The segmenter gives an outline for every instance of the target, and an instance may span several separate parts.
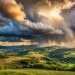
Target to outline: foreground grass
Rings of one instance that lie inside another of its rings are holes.
[[[0,75],[75,75],[75,72],[62,71],[54,71],[46,70],[34,69],[23,69],[19,70],[15,69],[16,70],[7,69],[9,70],[0,70]]]

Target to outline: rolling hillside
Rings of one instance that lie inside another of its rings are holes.
[[[70,63],[75,64],[75,48],[71,48],[57,47],[45,47],[47,48],[43,48],[31,49],[23,49],[25,48],[21,49],[11,49],[13,48],[7,49],[8,48],[4,49],[0,49],[0,53],[4,53],[8,55],[22,56],[27,56],[25,57],[30,56],[34,54],[36,55],[39,54],[43,55],[43,56],[52,58],[61,62]]]

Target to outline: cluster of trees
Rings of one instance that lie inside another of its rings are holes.
[[[8,58],[8,56],[3,53],[0,53],[0,59]]]
[[[56,60],[54,60],[54,59],[49,57],[43,56],[42,55],[37,53],[31,52],[30,54],[29,52],[28,59],[24,59],[16,60],[10,63],[5,63],[7,64],[3,63],[5,64],[2,63],[4,62],[0,63],[0,69],[18,69],[31,68],[43,69],[56,70],[60,70],[67,71],[65,70],[70,71],[75,71],[75,65],[72,67],[68,66],[70,65],[64,64]],[[1,53],[0,53],[0,59],[5,59],[9,57],[11,57],[5,54]],[[40,56],[37,56],[38,55]]]

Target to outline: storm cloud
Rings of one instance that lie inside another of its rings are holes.
[[[31,44],[36,42],[37,43],[44,46],[50,46],[57,45],[64,46],[75,47],[75,21],[74,22],[75,16],[75,0],[16,0],[16,3],[15,0],[10,1],[8,0],[5,2],[2,0],[0,0],[2,5],[0,5],[2,8],[2,13],[7,16],[13,19],[17,21],[21,21],[18,26],[18,30],[23,34],[21,35],[27,35],[27,34],[34,37],[31,39],[30,37],[31,42],[32,40]],[[12,5],[15,5],[15,11],[13,11],[14,6]],[[8,10],[4,8],[6,5],[8,9]],[[10,11],[11,9],[11,13]],[[15,18],[14,16],[15,14]],[[9,5],[11,6],[8,6]],[[12,20],[11,21],[12,23]],[[15,28],[15,25],[14,26]]]

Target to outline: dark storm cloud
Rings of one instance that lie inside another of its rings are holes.
[[[33,35],[36,36],[34,40],[33,38],[33,40],[41,43],[42,42],[44,43],[42,44],[47,43],[50,41],[54,41],[58,43],[65,42],[63,43],[68,42],[69,42],[69,43],[73,41],[74,43],[75,39],[75,35],[74,28],[75,23],[74,21],[75,15],[74,11],[75,12],[75,6],[74,8],[75,4],[75,0],[61,0],[63,1],[59,0],[54,0],[56,1],[52,0],[35,0],[37,1],[33,0],[24,0],[20,1],[24,4],[24,8],[26,13],[27,13],[27,17],[29,21],[30,20],[28,24],[26,25],[32,28],[34,33]],[[73,7],[74,9],[72,9]]]
[[[74,22],[75,16],[75,0],[61,0],[63,1],[59,0],[15,0],[18,2],[16,3],[14,0],[12,1],[7,0],[6,2],[3,2],[3,0],[0,0],[1,1],[4,3],[2,5],[4,6],[2,10],[4,14],[6,14],[16,20],[23,21],[18,27],[18,30],[21,31],[22,35],[28,35],[33,36],[32,40],[30,37],[30,41],[31,39],[33,43],[36,42],[39,44],[42,44],[47,46],[48,44],[49,46],[56,45],[63,45],[64,43],[65,47],[67,44],[67,46],[73,44],[75,44],[75,20]],[[15,14],[16,12],[17,16],[17,17],[12,16],[12,11],[11,13],[9,12],[12,8],[13,13],[14,12],[13,14]],[[20,3],[22,7],[23,11],[21,11],[21,9],[19,5],[17,3]],[[5,10],[4,8],[6,4],[8,9],[9,8],[8,10]],[[15,7],[15,9],[16,10],[16,8],[18,8],[17,11],[14,11],[13,12],[13,7]],[[19,14],[18,16],[19,12],[23,15],[20,16]],[[24,19],[24,17],[26,14],[26,19]],[[8,7],[7,3],[8,4],[11,6]],[[14,4],[15,6],[12,5],[12,7],[11,4]],[[74,47],[75,47],[75,45],[71,45]]]

